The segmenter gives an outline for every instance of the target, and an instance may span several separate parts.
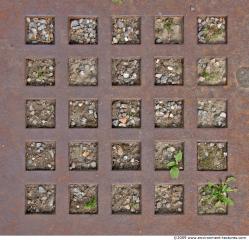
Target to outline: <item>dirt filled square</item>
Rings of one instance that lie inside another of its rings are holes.
[[[69,192],[70,198],[69,213],[72,214],[97,214],[98,212],[98,189],[97,185],[89,184],[72,184],[70,185],[69,186]]]
[[[136,85],[140,85],[140,81],[141,63],[141,59],[137,58],[119,58],[117,59],[112,59],[112,85],[117,86],[122,86],[124,85],[129,86]]]
[[[227,214],[228,209],[226,205],[223,203],[219,203],[216,199],[212,197],[210,190],[208,187],[208,185],[198,186],[198,214],[202,215],[209,214]]]
[[[32,59],[26,59],[26,85],[29,86],[54,86],[55,84],[55,59],[51,58],[36,59],[34,58]]]
[[[97,170],[98,158],[98,146],[97,142],[71,142],[69,145],[69,169],[73,171],[88,170]]]
[[[114,100],[112,103],[112,127],[115,128],[140,128],[141,126],[141,101],[139,100],[132,100],[125,99],[121,100]]]
[[[140,170],[141,166],[141,146],[139,142],[120,142],[116,143],[112,143],[112,169],[115,170]]]
[[[155,186],[155,214],[182,214],[183,212],[184,198],[184,187],[185,186],[181,185],[160,184],[159,184]]]
[[[140,214],[141,212],[141,185],[139,184],[116,184],[112,185],[112,213],[115,214]]]
[[[164,85],[183,85],[183,59],[181,58],[174,58],[170,57],[172,58],[156,58],[155,61],[155,85],[163,86]]]
[[[182,160],[179,163],[179,169],[182,170],[184,169],[184,143],[182,142],[170,142],[160,141],[156,141],[155,144],[155,158],[154,162],[155,166],[155,170],[167,170],[171,169],[166,165],[170,162],[175,160],[175,157],[177,153],[181,152],[183,157],[182,156]]]
[[[204,57],[206,58],[201,58],[199,59],[197,64],[198,78],[198,85],[211,86],[227,85],[227,63],[226,58],[224,58]]]
[[[56,189],[55,185],[51,184],[29,184],[25,186],[26,201],[25,202],[25,210],[26,214],[54,214],[56,205],[55,206],[56,196]]]
[[[54,17],[42,16],[30,16],[25,18],[26,28],[26,43],[29,44],[54,44],[55,40],[55,33],[55,28]]]
[[[201,16],[203,17],[198,17],[197,21],[198,25],[198,43],[205,44],[223,44],[227,42],[227,35],[226,31],[227,27],[227,21],[226,17],[212,16]]]
[[[97,18],[93,17],[79,17],[77,18],[72,18],[69,20],[70,24],[69,29],[69,43],[72,44],[97,44],[98,42],[97,30],[98,24]]]
[[[69,58],[69,67],[68,65],[69,71],[69,85],[72,86],[97,86],[98,81],[97,62],[97,58]]]
[[[182,44],[184,40],[183,29],[183,17],[179,16],[172,16],[174,17],[168,16],[160,16],[156,17],[155,18],[154,26],[155,30],[155,43],[158,44]]]
[[[199,100],[198,101],[198,127],[201,128],[226,128],[227,126],[227,102],[226,100],[218,99],[201,99]]]
[[[199,142],[197,146],[198,164],[198,170],[210,170],[212,171],[227,170],[227,154],[228,156],[227,149],[227,143],[225,142]]]
[[[49,141],[44,141],[42,142],[27,142],[26,145],[26,151],[25,155],[26,165],[26,170],[55,170],[55,162],[56,150],[56,146],[55,142]]]
[[[69,127],[72,128],[97,128],[98,126],[98,113],[97,104],[98,104],[97,100],[89,99],[80,100],[73,100],[69,101]]]
[[[55,100],[51,99],[35,99],[31,100],[27,100],[26,103],[26,127],[29,128],[55,128]]]
[[[183,114],[184,110],[184,104],[183,100],[162,99],[156,99],[154,101],[155,127],[158,128],[182,128],[184,124],[184,118]]]
[[[141,40],[141,32],[140,34],[141,28],[141,19],[140,17],[132,16],[118,16],[112,18],[112,44],[140,44]]]

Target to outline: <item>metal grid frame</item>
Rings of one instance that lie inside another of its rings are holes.
[[[217,0],[212,1],[202,0],[156,0],[143,2],[139,0],[129,0],[121,5],[114,5],[108,0],[99,1],[95,0],[66,0],[42,1],[28,0],[21,2],[13,0],[2,0],[0,4],[0,27],[1,37],[0,51],[1,59],[0,118],[1,122],[0,135],[0,179],[1,183],[0,194],[0,234],[154,234],[248,234],[249,218],[248,190],[249,186],[248,141],[249,117],[247,111],[249,101],[248,91],[238,85],[235,76],[236,71],[239,67],[248,65],[249,15],[247,11],[249,3],[242,0]],[[219,179],[231,174],[236,176],[239,192],[234,194],[235,206],[229,209],[228,215],[220,216],[197,216],[197,186],[210,180],[215,182]],[[166,171],[154,171],[154,141],[159,140],[184,141],[184,170],[177,181],[172,181]],[[24,215],[25,197],[25,185],[31,183],[56,183],[56,215]],[[142,183],[142,215],[111,215],[111,185],[116,183]],[[25,141],[42,139],[56,141],[56,171],[25,171]],[[203,56],[223,56],[228,58],[228,85],[223,87],[205,87],[197,86],[196,77],[196,69],[197,59]],[[25,129],[25,100],[36,98],[56,98],[56,129]],[[224,98],[228,100],[228,128],[220,129],[205,129],[197,128],[197,98]],[[98,215],[69,215],[68,185],[72,183],[98,183]],[[154,215],[154,185],[157,183],[184,184],[184,214],[176,215]],[[184,99],[184,128],[174,129],[154,129],[154,117],[153,102],[155,98],[175,98],[180,97]],[[54,87],[27,87],[23,80],[25,73],[24,62],[27,57],[54,57],[56,62],[56,82]],[[197,141],[228,141],[228,171],[197,171]],[[111,99],[133,98],[142,100],[141,119],[141,129],[112,129],[111,124]],[[68,171],[68,142],[78,140],[97,141],[99,145],[98,151],[99,162],[97,171]],[[111,142],[130,140],[140,141],[142,145],[141,159],[142,169],[138,171],[111,171]],[[98,57],[98,87],[68,87],[68,60],[70,56]],[[98,129],[68,129],[68,101],[71,99],[98,98]],[[25,44],[24,17],[31,15],[55,16],[55,45],[37,45]],[[175,56],[184,58],[184,86],[154,86],[154,60],[155,56]],[[141,16],[141,45],[111,45],[111,16],[132,15]],[[184,44],[178,45],[154,44],[153,24],[154,16],[169,15],[184,16]],[[111,85],[111,58],[141,56],[141,86],[119,87]],[[68,16],[98,16],[98,45],[68,45]],[[197,44],[197,16],[210,15],[227,16],[228,44]]]

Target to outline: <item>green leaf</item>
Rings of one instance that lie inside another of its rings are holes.
[[[234,205],[234,201],[231,199],[227,197],[223,199],[224,204],[231,206]]]
[[[172,167],[176,165],[177,164],[173,161],[169,162],[165,165],[168,167]]]
[[[182,159],[182,151],[181,150],[179,151],[178,152],[175,156],[175,160],[178,162],[180,162]]]
[[[226,183],[231,182],[236,180],[236,178],[232,176],[228,177],[227,177],[225,181]]]
[[[87,201],[84,205],[84,208],[88,209],[92,209],[96,208],[97,204],[97,202],[96,197],[92,197],[91,199]]]
[[[170,176],[174,179],[178,178],[179,174],[180,171],[179,171],[178,167],[172,167],[170,170]]]

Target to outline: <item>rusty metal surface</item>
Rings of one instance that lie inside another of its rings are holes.
[[[249,234],[249,178],[248,174],[249,168],[248,160],[249,152],[249,91],[237,85],[236,72],[239,67],[248,66],[249,34],[249,2],[242,0],[152,0],[144,1],[128,0],[121,5],[114,5],[108,0],[39,0],[0,0],[0,101],[0,234],[156,234]],[[227,216],[201,216],[197,214],[197,186],[210,180],[214,182],[228,175],[236,175],[239,192],[233,195],[236,205],[230,208]],[[172,181],[167,172],[154,170],[154,140],[179,140],[185,142],[185,166],[178,180]],[[24,185],[30,183],[56,183],[56,213],[52,215],[25,215]],[[142,213],[138,215],[111,215],[111,187],[112,183],[142,183]],[[69,183],[98,183],[99,212],[95,215],[69,215],[68,210],[68,187]],[[228,58],[228,85],[224,87],[202,87],[196,85],[196,62],[200,56],[224,56]],[[228,128],[220,129],[197,129],[197,99],[205,97],[224,98],[228,100]],[[72,172],[68,171],[68,142],[73,140],[97,140],[99,144],[99,165],[97,171]],[[205,171],[197,171],[197,141],[220,140],[228,141],[228,171],[217,172]],[[25,171],[25,142],[31,140],[56,140],[56,171]],[[142,129],[111,129],[111,100],[117,98],[136,98],[142,100]],[[25,129],[25,100],[33,98],[47,98],[56,99],[56,129]],[[154,215],[154,187],[155,183],[172,183],[184,185],[184,215]],[[154,129],[153,98],[184,98],[184,129]],[[99,102],[99,124],[97,129],[68,129],[68,100],[76,98],[97,98]],[[121,140],[137,140],[142,142],[142,169],[138,171],[111,171],[111,142]],[[24,81],[25,71],[24,67],[25,57],[56,57],[56,85],[52,87],[26,87]],[[71,56],[98,57],[98,87],[69,87],[67,80],[67,59]],[[157,87],[153,85],[153,57],[164,56],[180,56],[184,58],[184,86]],[[111,87],[111,57],[120,57],[139,56],[142,60],[142,85],[134,87]],[[171,15],[184,16],[184,45],[154,45],[153,34],[153,17],[157,15]],[[111,15],[133,15],[142,17],[141,31],[142,31],[141,45],[111,45]],[[198,15],[215,15],[228,17],[228,44],[212,45],[197,45],[197,19]],[[29,15],[55,16],[55,44],[47,46],[43,45],[25,45],[24,17]],[[98,16],[98,45],[68,45],[68,16]]]

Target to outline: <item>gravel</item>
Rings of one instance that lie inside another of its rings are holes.
[[[180,165],[179,169],[182,170],[183,170],[184,166],[184,143],[182,142],[165,142],[157,141],[155,144],[155,170],[169,170],[169,167],[167,167],[167,164],[172,161],[175,160],[175,156],[180,150],[183,154],[183,158],[181,162],[178,164]]]
[[[26,17],[25,22],[26,20],[26,43],[29,44],[53,44],[54,42],[54,18],[52,17]]]
[[[141,185],[139,184],[115,184],[117,185],[112,185],[112,213],[115,214],[137,214],[141,213]]]
[[[226,42],[226,19],[225,17],[221,17],[209,16],[210,17],[205,16],[203,17],[198,17],[198,43],[207,44],[227,43]]]
[[[198,84],[201,85],[215,86],[216,85],[226,85],[227,81],[227,69],[226,58],[220,58],[206,57],[198,60]]]
[[[97,170],[97,162],[98,146],[97,142],[73,142],[69,144],[69,166],[70,170]]]
[[[140,44],[141,40],[139,39],[141,38],[140,33],[141,18],[139,17],[113,17],[112,20],[112,44]]]
[[[48,141],[44,142],[27,142],[26,145],[26,152],[25,156],[26,164],[26,170],[55,170],[55,152],[56,154],[55,142],[51,142]]]
[[[198,186],[198,214],[202,215],[207,214],[227,214],[227,206],[225,206],[224,204],[218,203],[220,204],[216,203],[219,202],[213,198],[211,200],[210,197],[211,197],[210,192],[207,186],[208,185]]]
[[[154,101],[155,121],[155,127],[160,128],[182,128],[183,126],[183,100],[172,100],[162,99],[158,99]]]
[[[121,142],[119,143],[113,143],[112,146],[112,169],[115,170],[140,170],[141,152],[141,146],[139,142]]]
[[[183,42],[183,17],[176,16],[172,17],[161,16],[159,17],[155,17],[155,43],[158,44],[182,44]]]
[[[197,146],[198,146],[197,153],[198,151],[198,170],[207,170],[216,171],[227,170],[227,157],[228,153],[227,152],[227,143],[225,142],[199,142]]]
[[[97,44],[98,40],[97,39],[97,27],[98,23],[97,22],[97,18],[91,17],[93,18],[84,18],[70,19],[70,23],[69,38],[70,38],[69,43],[72,44]]]
[[[198,127],[203,128],[223,128],[227,127],[227,104],[226,100],[210,99],[204,99],[202,100],[198,100]]]
[[[112,127],[115,128],[139,128],[141,124],[141,101],[139,100],[114,100],[112,103]]]
[[[41,99],[36,99],[34,100],[27,100],[26,103],[26,127],[29,128],[54,128],[55,126],[55,100]]]
[[[184,189],[183,185],[175,185],[163,184],[159,184],[155,186],[155,213],[158,214],[179,214],[183,213],[183,205],[184,193]]]
[[[89,100],[84,99],[86,100],[73,100],[69,101],[69,127],[72,128],[97,128],[98,126],[97,101],[98,100],[93,100],[87,99]]]
[[[72,86],[96,86],[97,84],[97,74],[98,76],[97,67],[97,58],[69,58],[69,85]]]
[[[81,184],[70,184],[69,187],[70,200],[69,209],[69,213],[72,214],[97,214],[98,210],[98,202],[97,195],[98,189],[97,185]]]
[[[55,59],[43,58],[45,59],[26,59],[26,85],[31,86],[51,86],[55,85]]]
[[[183,85],[183,59],[181,58],[156,58],[155,61],[155,85]]]
[[[141,64],[141,60],[138,58],[124,58],[120,59],[112,59],[112,85],[120,85],[118,86],[124,85],[128,85],[126,86],[133,85],[140,85],[140,80]]]
[[[26,195],[25,210],[26,214],[55,214],[56,187],[55,185],[49,184],[27,184],[25,188],[25,197]]]

